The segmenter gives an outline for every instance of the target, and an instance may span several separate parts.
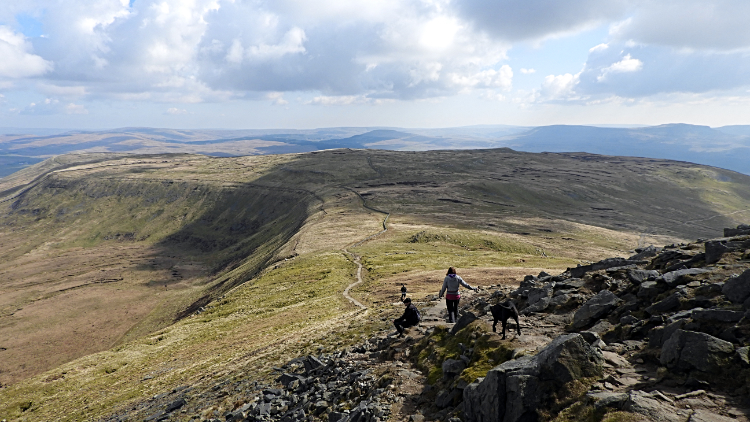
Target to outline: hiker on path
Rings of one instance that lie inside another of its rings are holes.
[[[401,292],[401,300],[403,303],[406,297],[407,289],[403,283],[402,282],[402,286],[400,290]]]
[[[404,329],[410,327],[417,325],[421,319],[419,312],[415,306],[411,302],[411,298],[407,298],[402,302],[407,306],[402,316],[394,321],[394,324],[399,334],[398,337],[404,337]]]
[[[439,298],[442,298],[445,292],[446,303],[449,319],[449,323],[455,323],[457,318],[460,296],[459,287],[462,285],[467,288],[476,291],[479,289],[472,287],[459,276],[457,275],[454,267],[450,267],[445,278],[439,294]]]

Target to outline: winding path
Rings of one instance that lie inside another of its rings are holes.
[[[351,188],[345,187],[347,189],[355,193],[362,202],[363,207],[372,211],[385,214],[385,217],[382,224],[384,229],[376,233],[368,236],[352,245],[342,249],[343,252],[353,257],[353,261],[357,266],[357,270],[356,281],[348,286],[346,288],[343,293],[344,297],[362,310],[367,310],[367,307],[352,297],[349,293],[352,288],[363,282],[361,275],[362,271],[361,256],[349,251],[348,247],[357,247],[387,231],[387,221],[390,215],[390,213],[371,207],[367,205],[364,198],[357,192]]]

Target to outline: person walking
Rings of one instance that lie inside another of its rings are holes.
[[[457,318],[458,310],[458,306],[460,299],[459,287],[462,285],[467,288],[476,291],[479,289],[472,287],[459,276],[457,275],[454,267],[449,267],[448,271],[439,294],[439,298],[442,298],[445,292],[447,310],[448,310],[449,323],[455,323]]]
[[[405,302],[404,301],[406,297],[407,289],[403,283],[402,282],[402,286],[400,290],[401,292],[401,302]]]
[[[406,298],[403,302],[406,306],[406,308],[402,316],[394,321],[394,324],[398,333],[399,333],[398,337],[403,337],[404,329],[410,327],[417,325],[421,319],[419,312],[416,307],[412,303],[410,298]]]

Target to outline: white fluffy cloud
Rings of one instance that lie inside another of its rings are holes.
[[[38,76],[46,73],[53,68],[52,63],[37,55],[31,53],[31,45],[23,35],[16,33],[6,26],[0,26],[0,78],[24,78]]]
[[[38,103],[32,103],[20,111],[21,114],[26,115],[51,115],[56,114],[79,115],[83,115],[88,114],[88,111],[83,104],[67,103],[60,102],[58,99],[48,98]]]
[[[73,105],[94,99],[161,102],[170,104],[225,101],[245,98],[264,99],[276,105],[286,105],[285,93],[302,91],[314,99],[305,104],[327,105],[370,104],[468,94],[495,99],[529,97],[537,101],[578,101],[585,99],[648,97],[659,93],[734,90],[750,86],[750,27],[745,21],[750,14],[750,4],[743,0],[667,0],[656,2],[641,0],[385,0],[135,0],[64,1],[20,0],[0,4],[0,90],[36,88],[39,98],[61,99],[52,105],[37,101],[23,112],[75,112]],[[544,51],[545,42],[597,27],[611,30],[586,46],[589,55],[584,67],[558,68],[546,60],[512,63],[507,51],[522,43]],[[22,14],[38,20],[44,35],[25,35],[18,16]],[[512,67],[526,76],[514,83]],[[537,89],[522,84],[532,80]]]

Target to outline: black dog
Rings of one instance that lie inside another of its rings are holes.
[[[520,337],[521,334],[519,320],[519,313],[514,303],[510,299],[503,304],[499,303],[494,305],[490,308],[494,321],[493,322],[493,332],[496,332],[496,326],[498,321],[502,321],[502,339],[506,339],[506,330],[507,320],[512,317],[516,323],[517,332]]]

